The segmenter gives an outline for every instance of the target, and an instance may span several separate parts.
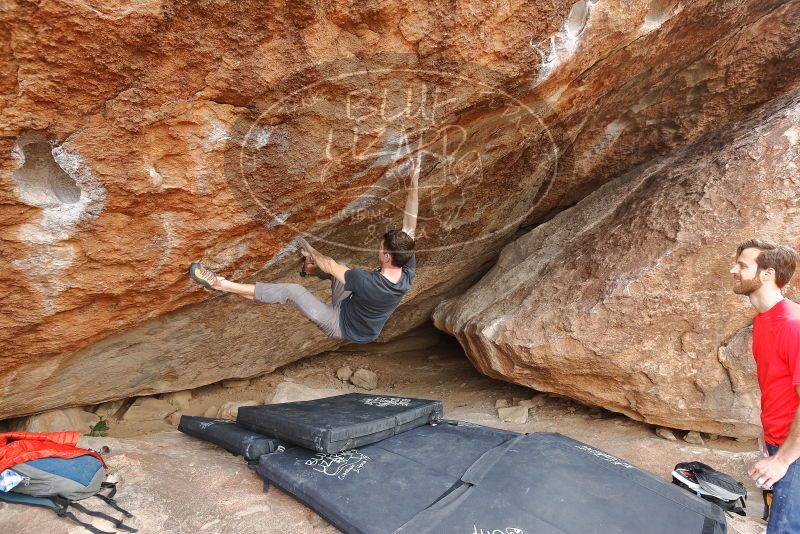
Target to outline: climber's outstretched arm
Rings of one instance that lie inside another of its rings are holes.
[[[343,284],[345,283],[344,273],[349,269],[346,265],[340,264],[331,258],[321,253],[315,249],[303,238],[298,238],[301,248],[301,253],[306,257],[311,256],[318,269],[330,274]]]
[[[410,184],[405,206],[403,224],[403,230],[413,238],[417,222],[418,204],[418,183],[422,156],[420,155],[410,159]]]

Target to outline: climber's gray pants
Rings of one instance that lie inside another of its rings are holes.
[[[342,301],[352,293],[344,290],[344,285],[335,278],[331,276],[332,303],[328,305],[320,301],[301,285],[292,283],[256,283],[253,301],[257,303],[284,304],[289,303],[293,305],[305,316],[313,322],[329,337],[343,340],[339,319],[339,313]]]

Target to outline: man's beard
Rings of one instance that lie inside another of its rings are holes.
[[[736,294],[748,296],[762,287],[762,283],[759,277],[759,273],[757,272],[752,279],[744,279],[740,277],[734,284],[733,291]]]

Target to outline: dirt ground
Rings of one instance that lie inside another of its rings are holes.
[[[707,441],[703,447],[682,441],[683,431],[675,431],[677,442],[657,437],[652,426],[633,421],[624,416],[478,375],[455,340],[426,330],[381,347],[370,345],[367,352],[337,351],[309,358],[252,380],[246,387],[226,388],[217,383],[193,391],[191,411],[199,413],[229,401],[270,401],[278,385],[288,381],[312,388],[350,391],[359,389],[336,378],[336,370],[343,366],[369,369],[378,375],[377,393],[444,400],[446,417],[522,432],[558,432],[613,454],[668,481],[675,463],[694,460],[705,462],[745,483],[749,490],[748,519],[730,518],[729,533],[753,534],[765,532],[760,492],[749,480],[746,471],[758,458],[756,441],[740,441],[723,437]],[[119,502],[137,516],[132,524],[143,532],[201,532],[205,533],[252,532],[276,533],[295,532],[333,533],[338,531],[305,507],[275,488],[264,495],[259,477],[238,458],[212,445],[178,433],[169,422],[131,422],[111,420],[109,437],[82,438],[81,445],[96,448],[106,444],[113,450],[107,458],[111,473],[121,481]],[[0,504],[0,532],[31,533],[85,532],[45,510]],[[536,403],[525,425],[499,421],[495,403],[502,399],[511,402],[534,398]],[[100,529],[109,526],[101,521],[94,522]]]

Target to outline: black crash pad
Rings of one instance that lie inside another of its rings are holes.
[[[463,484],[397,530],[398,534],[416,534],[458,532],[477,534],[498,532],[520,534],[624,534],[637,533],[660,534],[721,534],[726,532],[725,516],[719,507],[602,451],[558,434],[537,433],[518,437],[489,452],[471,466],[461,478]]]
[[[237,419],[238,424],[255,432],[275,437],[319,452],[332,453],[377,442],[394,435],[440,419],[443,413],[443,405],[441,401],[353,393],[307,401],[257,406],[239,407]]]
[[[266,481],[274,484],[312,508],[344,532],[350,534],[389,534],[451,490],[466,470],[487,451],[518,436],[516,433],[465,423],[441,422],[435,425],[424,425],[361,448],[328,454],[296,447],[279,454],[270,454],[261,457],[257,471]]]
[[[238,425],[232,420],[216,419],[182,415],[177,429],[188,435],[216,444],[233,453],[242,456],[249,461],[257,460],[261,455],[283,450],[290,445],[279,440],[259,434]]]

